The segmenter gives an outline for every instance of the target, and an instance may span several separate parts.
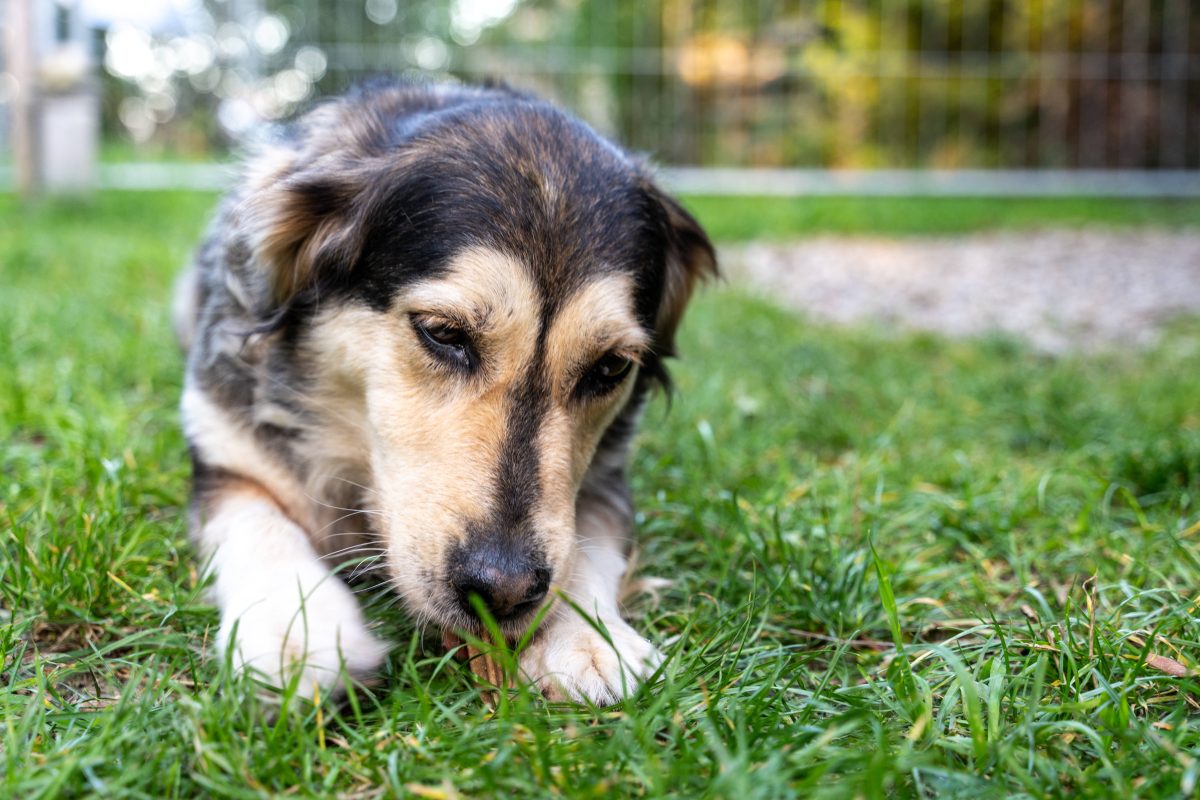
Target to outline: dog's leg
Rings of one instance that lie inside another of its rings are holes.
[[[206,518],[197,530],[197,539],[215,574],[214,594],[221,613],[220,642],[223,649],[232,646],[235,666],[260,671],[273,684],[283,686],[299,672],[298,693],[311,698],[316,687],[334,687],[343,668],[348,675],[361,678],[379,668],[387,649],[366,627],[362,612],[352,593],[319,559],[304,530],[285,515],[269,494],[248,481],[232,480],[205,498]]]
[[[619,607],[620,586],[627,567],[626,556],[631,517],[622,482],[620,503],[602,496],[582,495],[577,510],[577,552],[573,572],[562,588],[565,594],[590,620],[560,600],[520,659],[522,669],[550,699],[589,700],[600,705],[608,705],[634,692],[641,681],[656,669],[663,659],[658,650],[621,618]]]

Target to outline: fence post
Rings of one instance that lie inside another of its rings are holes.
[[[35,46],[33,20],[33,0],[8,0],[9,68],[16,82],[16,91],[11,105],[12,123],[13,166],[17,189],[25,199],[36,195],[40,189],[39,163],[37,127],[38,108]]]

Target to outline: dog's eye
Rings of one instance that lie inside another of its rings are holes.
[[[605,394],[620,384],[627,375],[631,372],[633,364],[632,360],[616,353],[608,353],[597,361],[585,375],[578,385],[577,392],[582,396],[597,396]]]
[[[625,357],[610,353],[603,357],[593,368],[598,377],[613,382],[618,381],[628,373],[632,366],[632,361]]]
[[[465,331],[452,325],[441,322],[428,322],[413,316],[412,325],[426,350],[434,357],[455,366],[466,369],[472,368],[476,362],[475,354],[470,337]]]
[[[462,330],[447,326],[434,326],[424,325],[420,327],[425,336],[436,344],[445,346],[464,347],[470,343]]]

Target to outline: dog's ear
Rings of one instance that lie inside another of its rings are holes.
[[[664,212],[667,247],[662,296],[656,320],[657,350],[661,356],[675,355],[675,333],[696,286],[704,280],[716,278],[719,274],[715,250],[704,230],[691,214],[674,198],[656,188],[652,191]]]
[[[300,153],[287,152],[260,158],[240,206],[250,233],[250,242],[257,264],[265,270],[271,308],[277,308],[285,305],[304,292],[349,273],[360,254],[366,228],[365,219],[372,205],[367,165],[337,164],[326,158],[305,164]]]

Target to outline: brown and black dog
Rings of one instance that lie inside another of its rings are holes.
[[[302,692],[335,684],[343,672],[364,678],[381,665],[387,647],[369,629],[354,595],[335,573],[345,559],[365,557],[381,570],[414,617],[445,631],[480,631],[473,594],[514,640],[546,603],[554,603],[519,659],[523,673],[549,696],[609,703],[628,693],[659,664],[658,651],[619,616],[618,595],[629,549],[633,513],[625,475],[631,439],[651,387],[664,382],[675,330],[696,282],[717,272],[712,246],[694,219],[653,183],[639,163],[568,114],[513,90],[383,82],[366,85],[312,110],[261,148],[223,204],[178,291],[175,319],[189,359],[181,412],[194,466],[193,535],[214,576],[221,640],[239,667],[254,667],[276,684],[298,676]]]

